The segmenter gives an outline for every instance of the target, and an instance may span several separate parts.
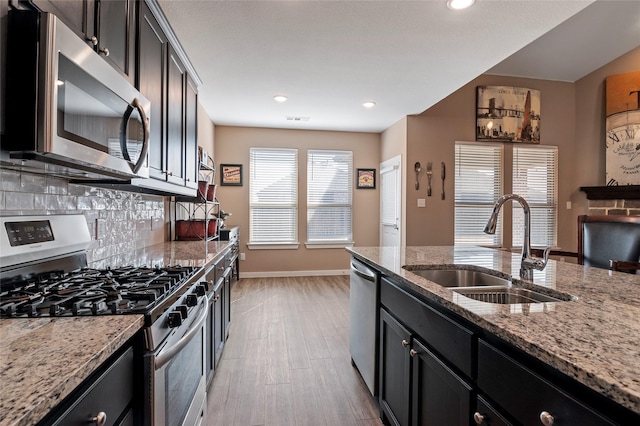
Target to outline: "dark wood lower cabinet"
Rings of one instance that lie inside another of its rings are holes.
[[[459,426],[468,426],[472,409],[471,405],[472,397],[472,388],[441,361],[417,339],[413,339],[411,343],[410,356],[412,360],[412,372],[411,376],[412,390],[411,426],[438,426],[442,425]]]
[[[379,398],[382,419],[385,425],[402,426],[468,426],[473,425],[496,426],[552,424],[556,426],[567,425],[640,425],[640,416],[525,353],[521,350],[440,306],[417,295],[383,274],[380,293]]]
[[[379,398],[383,421],[387,424],[398,426],[409,425],[410,398],[410,385],[411,363],[409,353],[411,334],[406,328],[385,310],[381,308],[380,315],[380,371]]]
[[[469,426],[472,410],[472,388],[441,361],[400,322],[390,315],[386,310],[382,309],[380,315],[381,331],[380,354],[381,369],[380,384],[380,399],[383,421],[387,424],[402,426],[439,426],[443,425],[454,426]]]

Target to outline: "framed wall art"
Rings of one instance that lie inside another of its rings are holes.
[[[627,73],[614,75],[606,77],[605,88],[606,107],[605,111],[606,147],[606,159],[605,166],[607,186],[622,185],[640,185],[640,71]]]
[[[242,186],[242,165],[238,164],[220,164],[220,184],[223,186]]]
[[[356,176],[356,189],[376,189],[376,169],[362,168],[358,168]]]
[[[540,143],[540,90],[507,86],[477,86],[476,107],[476,141],[502,141],[526,143]]]

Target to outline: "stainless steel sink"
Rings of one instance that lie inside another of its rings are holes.
[[[411,273],[418,275],[444,287],[465,287],[488,286],[500,286],[507,287],[511,282],[505,278],[478,271],[452,268],[453,269],[429,269],[425,270],[421,269],[417,270],[407,269]]]
[[[563,300],[540,293],[530,290],[522,288],[510,287],[491,287],[493,288],[484,287],[482,288],[473,288],[455,289],[454,292],[461,294],[469,298],[487,303],[502,304],[535,303],[552,302],[562,302]]]

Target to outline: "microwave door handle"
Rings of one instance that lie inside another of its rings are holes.
[[[148,151],[149,139],[149,134],[150,132],[148,119],[144,110],[139,100],[136,97],[127,108],[123,118],[121,134],[121,149],[124,157],[127,161],[131,161],[131,158],[128,152],[126,136],[126,127],[134,108],[139,112],[142,121],[143,127],[144,138],[141,152],[137,162],[132,168],[133,173],[137,174],[144,163]]]
[[[205,296],[204,301],[201,305],[202,311],[199,317],[191,324],[188,332],[177,342],[172,346],[155,358],[155,369],[158,370],[164,366],[168,362],[192,340],[196,334],[200,332],[208,315],[209,298]]]

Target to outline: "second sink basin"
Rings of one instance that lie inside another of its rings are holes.
[[[507,288],[502,287],[492,288],[484,287],[486,288],[474,288],[458,289],[453,291],[469,298],[483,302],[499,304],[537,303],[548,302],[560,302],[564,300],[556,298],[527,289],[511,287]]]
[[[438,284],[444,287],[464,287],[487,286],[499,286],[506,287],[511,283],[508,279],[477,271],[461,269],[423,269],[415,270],[407,269],[412,273],[420,276]]]

